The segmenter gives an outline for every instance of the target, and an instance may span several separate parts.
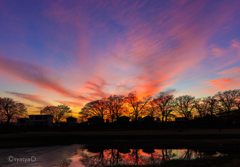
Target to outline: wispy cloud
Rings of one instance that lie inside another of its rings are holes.
[[[83,107],[84,105],[82,103],[69,101],[55,101],[61,104],[66,105],[72,107]]]
[[[42,105],[51,105],[50,103],[42,99],[44,98],[38,95],[34,95],[22,93],[14,92],[6,92],[6,93],[19,97],[23,99],[25,99],[32,102]],[[31,106],[27,105],[29,106],[27,107],[33,107]]]
[[[193,80],[190,76],[199,75],[199,70],[203,71],[208,76],[222,70],[221,77],[208,81],[209,85],[219,90],[238,83],[237,76],[232,70],[224,73],[224,69],[233,67],[232,65],[240,60],[240,45],[237,39],[229,39],[230,43],[229,47],[223,46],[211,38],[216,34],[220,36],[226,31],[225,26],[230,31],[233,25],[239,23],[236,17],[239,12],[240,1],[172,1],[93,1],[75,1],[70,3],[62,1],[43,3],[39,2],[38,9],[33,17],[38,15],[39,19],[33,19],[20,12],[15,12],[15,8],[7,3],[3,3],[1,12],[5,15],[4,20],[5,34],[14,34],[12,38],[6,36],[5,40],[0,40],[3,44],[8,42],[8,48],[2,47],[0,51],[0,74],[19,81],[30,83],[39,88],[49,90],[49,93],[55,92],[60,96],[50,100],[74,106],[80,106],[88,101],[98,99],[111,94],[126,94],[132,91],[137,91],[140,96],[152,95],[175,84],[184,79]],[[14,38],[16,34],[20,34],[22,38]],[[25,23],[31,23],[30,29]],[[19,11],[25,10],[20,6]],[[73,103],[69,103],[69,97]],[[25,98],[29,97],[20,95]],[[7,21],[14,20],[14,22]]]
[[[23,62],[8,58],[0,57],[0,72],[3,72],[5,76],[9,77],[25,82],[31,83],[42,88],[50,90],[58,93],[64,96],[75,98],[80,98],[78,99],[86,100],[83,96],[79,96],[72,91],[66,88],[60,84],[60,78],[55,75],[58,75],[49,68],[41,66],[37,64]]]
[[[228,47],[222,48],[216,45],[212,45],[210,46],[211,50],[211,55],[214,55],[208,57],[208,62],[215,71],[225,68],[235,63],[240,61],[240,42],[237,40],[232,40],[230,43],[230,45]]]
[[[206,90],[207,93],[213,93],[219,91],[227,90],[232,89],[239,89],[240,81],[240,68],[233,68],[226,70],[219,72],[219,73],[222,77],[204,83],[210,84],[211,88]]]

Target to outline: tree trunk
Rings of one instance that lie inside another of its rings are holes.
[[[9,127],[11,117],[9,115],[7,118],[7,124]]]
[[[138,115],[136,111],[135,113],[135,122],[139,121],[138,120]]]
[[[164,122],[164,119],[165,115],[164,111],[162,111],[162,122]]]

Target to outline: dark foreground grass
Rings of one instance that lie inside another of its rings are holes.
[[[23,133],[1,134],[0,137],[0,148],[32,147],[41,146],[65,145],[76,144],[83,144],[99,146],[112,148],[117,146],[121,148],[123,147],[132,148],[136,147],[140,148],[144,148],[144,147],[157,149],[158,148],[168,148],[195,147],[214,148],[218,147],[236,149],[240,149],[240,130],[236,129],[224,130],[220,132],[215,129],[203,130],[190,130],[181,132],[175,131],[148,131],[150,130],[142,131],[144,130],[138,131],[87,131],[65,132],[31,132]]]

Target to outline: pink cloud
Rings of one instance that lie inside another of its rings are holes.
[[[6,92],[6,93],[19,97],[23,99],[25,99],[32,102],[42,105],[51,105],[50,103],[44,100],[43,99],[42,97],[38,95],[34,95],[22,93],[14,92]],[[31,106],[27,105],[29,106],[27,107],[33,107]]]
[[[25,82],[31,83],[42,88],[47,89],[68,97],[76,98],[84,100],[89,100],[82,97],[84,96],[79,96],[72,91],[66,88],[60,84],[60,80],[56,75],[51,69],[46,67],[40,66],[36,64],[22,62],[12,59],[1,57],[0,58],[0,72],[1,72],[6,76],[18,80]]]
[[[74,30],[79,29],[78,39],[79,52],[75,57],[79,67],[71,69],[69,77],[78,78],[73,81],[81,81],[80,86],[73,83],[77,88],[78,92],[90,92],[88,97],[100,97],[104,96],[106,92],[117,93],[126,93],[132,90],[136,90],[144,94],[153,94],[175,83],[188,73],[198,72],[196,68],[200,68],[199,62],[208,58],[209,48],[207,42],[217,29],[227,22],[237,9],[236,4],[221,2],[216,5],[207,16],[203,12],[208,4],[207,1],[183,1],[175,3],[169,2],[168,8],[161,8],[161,6],[141,11],[141,9],[148,1],[136,1],[131,3],[124,1],[88,1],[81,4],[76,3],[75,7],[66,6],[64,2],[52,3],[45,13],[47,16],[64,25],[71,25]],[[95,40],[94,36],[100,34],[108,37],[111,35],[104,51],[100,50],[91,43]],[[113,20],[117,24],[121,25],[125,30],[118,34],[111,33],[113,30],[108,26],[109,20]],[[226,52],[219,48],[213,47],[212,54],[217,58],[223,58]],[[105,84],[94,76],[97,76],[108,82],[108,85]],[[89,6],[88,10],[84,9],[83,6]],[[105,14],[110,16],[107,17],[102,15]],[[77,73],[82,73],[78,77]],[[144,18],[145,15],[150,17]],[[94,82],[88,80],[95,80]]]
[[[221,91],[232,89],[237,89],[239,88],[240,80],[240,68],[230,68],[232,69],[225,70],[219,73],[223,77],[217,79],[206,82],[205,83],[209,84],[212,88],[206,90],[207,93],[212,93],[216,92]]]
[[[215,71],[223,68],[233,64],[239,61],[240,61],[240,42],[236,40],[232,40],[230,46],[227,48],[222,48],[215,46],[217,45],[212,45],[211,48],[212,55],[214,55],[213,57],[209,57],[209,60],[212,66]]]
[[[240,74],[240,68],[233,68],[219,72],[219,74],[224,74],[222,75],[230,73],[235,74]]]
[[[89,101],[91,100],[105,97],[107,95],[104,91],[104,87],[108,84],[100,77],[95,76],[90,79],[81,85],[83,92],[80,91],[82,95],[78,95],[77,91],[70,90],[66,88],[60,83],[60,79],[57,73],[51,69],[46,67],[40,66],[37,64],[22,62],[12,59],[0,57],[0,71],[7,77],[17,80],[30,83],[35,85],[41,88],[49,90],[60,94],[65,97],[69,97],[83,101]],[[7,92],[13,94],[20,97],[37,102],[37,95],[33,95],[23,94],[15,92]],[[43,100],[42,104],[44,104]]]
[[[58,72],[54,72],[51,68],[40,66],[36,64],[26,63],[12,59],[0,57],[0,71],[5,75],[21,81],[31,83],[39,87],[58,93],[63,96],[86,101],[103,97],[111,93],[122,94],[135,90],[144,95],[156,93],[161,90],[167,88],[187,75],[195,75],[198,71],[196,69],[202,67],[201,61],[208,60],[213,63],[213,68],[220,69],[229,65],[240,59],[239,50],[240,46],[238,41],[233,41],[229,49],[222,49],[213,44],[210,52],[207,43],[211,37],[222,25],[226,24],[238,9],[239,2],[232,3],[224,2],[217,3],[210,11],[204,12],[208,5],[208,1],[188,1],[183,0],[178,2],[172,1],[167,2],[166,8],[160,5],[142,10],[145,5],[149,5],[147,1],[83,1],[70,5],[65,1],[51,2],[47,3],[42,13],[45,16],[51,21],[58,25],[60,29],[48,28],[49,33],[57,41],[43,41],[47,48],[55,52],[47,57],[45,62],[53,62],[59,58],[54,55],[59,52],[74,60],[72,64],[63,63],[61,67],[62,71]],[[228,76],[210,83],[231,83],[235,80],[230,81]],[[74,51],[69,52],[62,48],[58,43],[71,46]],[[225,56],[232,52],[230,60]],[[73,37],[69,37],[69,32],[74,32]],[[209,58],[208,55],[211,51],[213,57]],[[96,45],[95,41],[102,41]],[[122,29],[116,30],[119,26]],[[69,89],[63,85],[68,85]],[[116,25],[117,28],[112,27]],[[71,41],[72,38],[76,39]]]

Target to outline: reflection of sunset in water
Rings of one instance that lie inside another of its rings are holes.
[[[61,167],[73,167],[84,166],[88,167],[95,166],[110,166],[119,164],[120,165],[139,165],[156,164],[160,164],[161,162],[168,161],[175,159],[181,159],[186,160],[206,157],[209,156],[223,156],[224,154],[215,151],[207,152],[201,152],[197,150],[185,149],[78,149],[75,155],[70,158],[71,160],[70,164],[66,164]]]

